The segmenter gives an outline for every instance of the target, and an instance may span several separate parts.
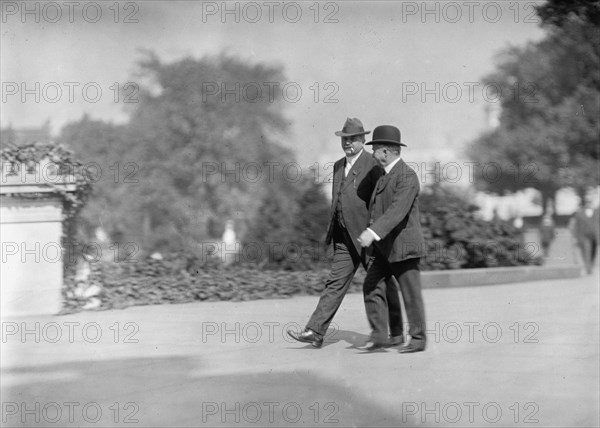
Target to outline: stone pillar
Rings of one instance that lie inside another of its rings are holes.
[[[64,181],[58,182],[38,174],[28,173],[7,174],[3,170],[0,188],[0,239],[2,263],[0,274],[0,303],[2,316],[18,316],[55,314],[60,310],[62,303],[63,269],[63,258],[61,242],[63,226],[63,204],[61,196],[56,193],[57,186],[68,191],[75,191],[75,185]]]

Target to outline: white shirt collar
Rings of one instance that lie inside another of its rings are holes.
[[[360,156],[363,150],[363,148],[361,148],[361,150],[355,155],[350,158],[346,156],[346,167],[347,169],[351,168],[356,161]]]
[[[389,173],[392,169],[401,159],[399,156],[398,158],[389,164],[384,168],[387,175]]]

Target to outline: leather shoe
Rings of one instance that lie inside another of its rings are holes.
[[[392,336],[384,346],[387,347],[392,347],[404,345],[406,344],[403,334],[398,336]]]
[[[398,352],[401,353],[410,353],[421,352],[425,350],[425,344],[417,343],[409,343],[409,344],[400,348]]]
[[[309,329],[305,328],[302,332],[298,334],[294,330],[290,329],[287,330],[287,334],[294,339],[300,342],[305,343],[310,343],[313,347],[318,348],[322,347],[323,341],[323,337],[317,333]]]
[[[369,346],[367,346],[363,349],[366,350],[364,351],[371,352],[379,350],[384,350],[387,344],[385,343],[370,342]]]

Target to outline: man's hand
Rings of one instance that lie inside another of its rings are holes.
[[[375,238],[373,234],[368,230],[364,230],[359,237],[358,240],[362,247],[368,247],[371,245]]]

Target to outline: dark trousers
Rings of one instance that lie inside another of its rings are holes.
[[[424,305],[422,297],[419,264],[419,257],[395,263],[390,263],[381,256],[375,256],[370,264],[363,286],[365,306],[369,323],[373,331],[372,338],[377,343],[384,343],[387,339],[387,330],[389,298],[388,298],[391,281],[389,280],[392,276],[397,280],[404,302],[412,343],[420,342],[424,345],[426,340],[425,331],[425,320]]]
[[[333,235],[334,255],[331,270],[320,298],[318,304],[306,326],[317,333],[324,336],[343,300],[358,268],[361,263],[365,266],[364,260],[357,252],[346,229],[336,224]],[[385,292],[389,303],[389,319],[392,336],[402,335],[402,322],[400,301],[397,288],[393,285]]]
[[[591,275],[594,264],[598,243],[594,236],[584,236],[578,239],[578,244],[580,248],[583,260],[584,265],[587,273]]]

